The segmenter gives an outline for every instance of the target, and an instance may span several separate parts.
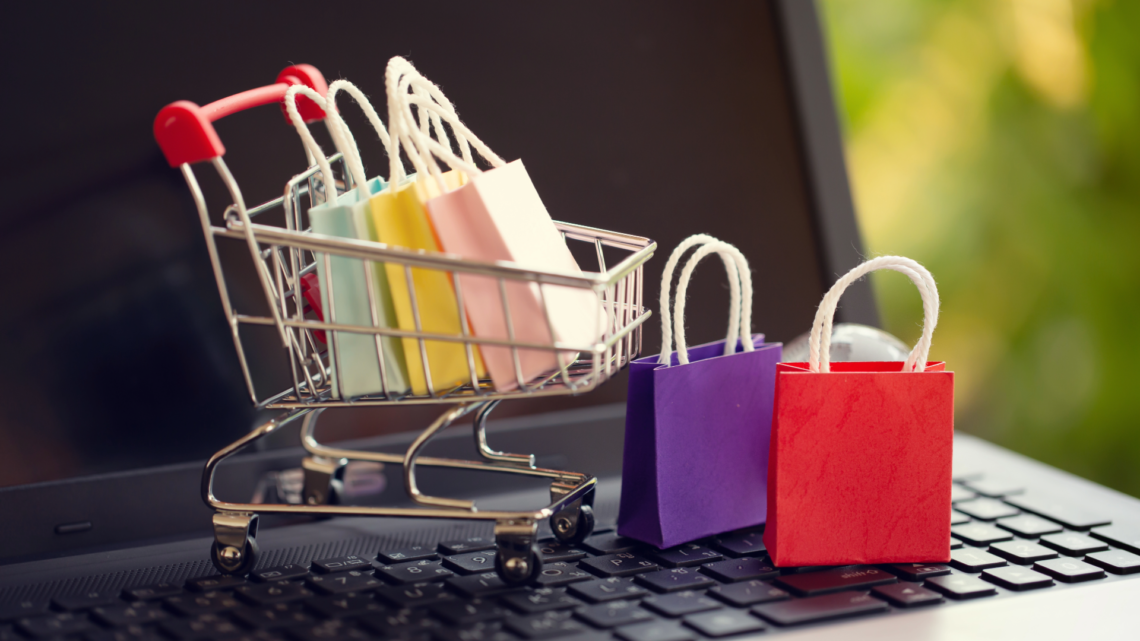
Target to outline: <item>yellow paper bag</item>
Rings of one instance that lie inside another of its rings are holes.
[[[438,193],[437,181],[420,180],[410,177],[405,182],[373,196],[370,202],[372,220],[378,241],[394,247],[435,252],[441,251],[422,203]],[[422,332],[458,335],[462,333],[460,315],[451,278],[447,272],[413,267],[411,271]],[[425,340],[423,345],[430,371],[432,389],[437,392],[470,382],[467,352],[462,343]],[[416,331],[415,317],[404,265],[389,262],[384,264],[399,327],[404,330]],[[428,394],[428,389],[419,339],[403,338],[403,342],[409,377],[413,393],[419,395]],[[443,175],[450,190],[467,183],[463,172],[451,171]],[[478,349],[472,347],[477,377],[486,376]]]

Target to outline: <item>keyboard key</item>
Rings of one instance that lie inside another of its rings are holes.
[[[183,590],[180,586],[169,583],[160,583],[144,586],[139,586],[122,589],[121,598],[131,601],[145,601],[164,598],[182,594]],[[0,620],[4,620],[1,615]]]
[[[996,521],[995,525],[1025,538],[1036,538],[1044,534],[1063,532],[1063,528],[1056,523],[1031,514],[1022,514],[1014,517],[1003,518]]]
[[[762,530],[745,530],[747,531],[729,533],[716,537],[711,546],[726,554],[737,557],[761,554],[767,552],[762,538],[763,534]]]
[[[455,628],[446,628],[434,630],[431,637],[435,641],[517,641],[518,637],[511,633],[503,630],[503,624],[498,621],[486,621]]]
[[[974,492],[960,485],[952,484],[951,495],[951,500],[952,504],[964,501],[968,501],[978,497],[978,495]]]
[[[622,599],[638,598],[647,595],[648,591],[644,587],[634,584],[632,578],[613,577],[604,579],[596,579],[591,581],[573,584],[568,588],[570,593],[591,603],[599,603]]]
[[[270,583],[256,584],[241,586],[235,590],[235,594],[243,600],[254,605],[267,606],[282,603],[286,603],[306,598],[313,594],[301,584],[283,580]]]
[[[964,548],[959,550],[952,550],[950,565],[962,571],[974,573],[990,568],[1004,566],[1008,563],[1003,559],[980,549],[968,548]]]
[[[370,561],[356,555],[330,558],[313,561],[312,566],[315,571],[328,574],[333,573],[343,572],[351,570],[370,570],[372,566]]]
[[[580,569],[572,562],[556,562],[544,564],[536,582],[539,586],[548,587],[562,586],[581,581],[591,580],[596,578],[593,574]]]
[[[105,592],[92,591],[85,593],[52,598],[53,605],[58,609],[67,611],[84,610],[95,607],[119,602],[119,596],[117,592]]]
[[[996,543],[989,547],[989,552],[1018,564],[1027,565],[1040,560],[1056,558],[1059,554],[1055,551],[1032,542],[1018,540]]]
[[[686,616],[684,620],[685,624],[707,636],[716,638],[761,631],[768,628],[760,619],[746,612],[727,610],[722,610]]]
[[[702,545],[694,544],[685,544],[676,547],[661,551],[650,553],[649,557],[664,567],[673,568],[695,566],[723,559],[723,555]]]
[[[960,525],[972,522],[971,521],[970,517],[956,510],[952,509],[950,521],[951,525]]]
[[[282,604],[265,607],[239,609],[233,613],[233,617],[245,626],[258,630],[273,630],[314,624],[315,620],[298,605]]]
[[[359,623],[365,628],[382,637],[408,638],[417,633],[423,633],[442,627],[442,622],[428,615],[424,610],[399,610],[397,611],[365,615],[359,619]]]
[[[990,498],[978,498],[978,499],[954,506],[956,510],[974,518],[987,521],[992,521],[999,518],[1015,516],[1021,513],[1019,510],[1001,501]]]
[[[959,574],[955,575],[933,577],[926,581],[926,586],[938,591],[952,598],[960,600],[995,595],[997,592],[993,585],[973,576]]]
[[[377,589],[375,593],[378,597],[392,604],[398,608],[407,608],[428,606],[434,603],[455,598],[453,594],[447,591],[445,583],[437,582],[433,583],[422,583],[400,586],[384,586]]]
[[[565,588],[538,588],[525,593],[517,593],[507,595],[501,599],[505,604],[524,614],[534,614],[554,610],[573,608],[583,604],[582,602],[568,594]]]
[[[616,631],[617,636],[624,641],[695,641],[695,637],[692,631],[685,629],[679,622],[669,621],[653,621],[623,627]]]
[[[838,593],[772,603],[755,606],[751,611],[778,625],[792,625],[886,611],[890,609],[885,602],[874,598],[865,592],[842,592]]]
[[[156,627],[148,626],[130,625],[111,630],[99,630],[86,633],[82,638],[86,641],[169,641],[168,637],[159,633]],[[23,637],[6,638],[0,632],[0,641],[21,641]]]
[[[1111,519],[1087,512],[1081,508],[1059,503],[1048,499],[1038,498],[1030,495],[1007,498],[1006,502],[1025,511],[1030,512],[1059,523],[1070,529],[1081,530],[1111,524]]]
[[[459,574],[472,574],[489,572],[495,570],[495,561],[497,554],[497,550],[487,550],[483,551],[466,553],[444,558],[442,564]]]
[[[987,497],[997,498],[1024,493],[1025,490],[1023,485],[998,478],[985,478],[981,479],[964,482],[966,487]]]
[[[199,592],[206,592],[229,589],[245,584],[246,580],[244,577],[232,575],[214,575],[186,580],[185,584],[188,589]]]
[[[720,600],[732,606],[743,607],[791,598],[790,593],[767,582],[754,580],[715,587],[708,590],[708,595]]]
[[[395,564],[413,561],[426,560],[435,560],[439,558],[434,547],[419,545],[394,550],[382,551],[377,555],[377,560],[385,564]]]
[[[700,592],[686,591],[677,593],[658,596],[651,596],[642,601],[643,606],[665,616],[674,618],[698,612],[716,609],[723,607],[721,603],[704,596]]]
[[[775,580],[777,584],[800,596],[811,596],[846,590],[857,589],[897,582],[897,577],[881,569],[869,566],[852,566],[783,576]]]
[[[577,632],[587,632],[589,628],[572,618],[572,612],[566,610],[552,611],[520,617],[509,618],[503,622],[506,629],[526,639],[536,639],[561,638]]]
[[[601,577],[622,577],[651,571],[659,569],[657,564],[644,558],[628,552],[613,554],[586,559],[580,562],[580,567],[588,570]]]
[[[899,607],[911,607],[939,603],[944,600],[942,595],[923,587],[916,583],[906,582],[879,586],[872,588],[872,593],[877,597],[882,598]]]
[[[487,537],[470,537],[463,539],[443,542],[438,545],[439,552],[448,556],[472,552],[492,549],[496,548],[496,544],[493,538]]]
[[[309,571],[307,566],[299,564],[289,564],[255,571],[250,574],[250,578],[255,581],[264,582],[299,579],[307,576]]]
[[[768,559],[750,557],[735,559],[728,559],[703,565],[701,571],[706,574],[724,582],[733,582],[756,579],[764,579],[778,576],[779,572]]]
[[[1106,577],[1105,571],[1100,568],[1078,560],[1069,558],[1057,558],[1059,559],[1045,560],[1034,564],[1033,569],[1046,574],[1066,583],[1073,583],[1104,578]]]
[[[1125,575],[1140,572],[1140,556],[1131,553],[1118,550],[1113,550],[1089,554],[1084,558],[1086,562],[1103,568],[1115,574]]]
[[[508,614],[508,610],[494,601],[475,598],[465,601],[456,600],[435,604],[429,610],[436,616],[455,626],[463,626],[479,622],[502,619]]]
[[[241,633],[241,629],[226,616],[215,614],[205,614],[196,617],[184,619],[171,618],[164,621],[160,624],[160,628],[169,635],[181,640],[211,639]]]
[[[376,578],[369,573],[353,570],[323,575],[316,575],[309,578],[307,584],[322,594],[342,594],[352,592],[362,592],[378,588],[384,585],[382,581]]]
[[[589,551],[599,555],[605,555],[626,552],[644,547],[642,544],[635,540],[619,536],[613,532],[609,532],[594,535],[589,537],[580,546]]]
[[[166,605],[182,615],[191,617],[200,615],[220,613],[237,608],[241,605],[237,599],[227,594],[216,592],[207,592],[200,594],[170,597],[165,600]]]
[[[964,543],[962,541],[952,538],[950,542],[950,550],[960,549],[964,547]]]
[[[1027,590],[1054,586],[1054,582],[1050,577],[1040,573],[1023,567],[1009,566],[984,570],[981,575],[984,579],[1011,590]]]
[[[48,610],[49,604],[48,600],[24,600],[17,602],[4,604],[0,604],[0,621],[13,621],[22,618],[27,618],[42,614]]]
[[[548,540],[540,543],[540,553],[545,564],[546,563],[575,561],[586,557],[587,553],[577,548],[569,546],[555,540]]]
[[[168,617],[169,613],[160,604],[140,602],[136,604],[117,604],[94,608],[91,613],[92,617],[99,622],[112,627],[122,627],[132,625],[142,625],[156,622]]]
[[[484,573],[452,578],[445,583],[453,588],[470,597],[485,596],[502,593],[518,589],[503,582],[496,572],[488,572]]]
[[[289,636],[299,641],[325,641],[345,639],[351,641],[369,641],[375,638],[370,634],[359,628],[354,623],[334,619],[314,625],[290,629]]]
[[[17,625],[18,629],[27,635],[37,638],[54,638],[83,632],[96,628],[86,614],[69,612],[44,616],[20,619]]]
[[[616,601],[612,602],[586,606],[577,612],[578,617],[598,628],[607,629],[653,619],[653,615],[633,601]]]
[[[341,595],[330,595],[318,597],[306,601],[305,605],[327,619],[336,619],[346,617],[355,617],[382,611],[384,607],[373,598],[371,593],[349,593]]]
[[[951,532],[953,536],[972,545],[983,546],[996,542],[1010,540],[1014,537],[1007,531],[999,529],[990,524],[982,523],[970,523],[965,525],[951,526]]]
[[[387,566],[381,566],[376,569],[375,575],[397,585],[422,582],[441,581],[454,576],[454,572],[442,566],[440,561],[421,560],[419,561]]]
[[[697,568],[671,568],[642,574],[637,576],[637,581],[658,592],[664,593],[682,590],[690,590],[715,585],[715,581],[699,572]]]
[[[1135,554],[1140,554],[1140,530],[1126,528],[1122,526],[1113,526],[1093,530],[1089,533],[1094,537]]]
[[[936,564],[908,563],[906,564],[893,564],[885,566],[887,570],[893,572],[906,580],[919,582],[933,576],[947,575],[951,573],[949,565]]]
[[[1089,553],[1108,550],[1107,544],[1084,535],[1073,533],[1063,533],[1042,536],[1040,540],[1041,544],[1070,556],[1082,556]]]

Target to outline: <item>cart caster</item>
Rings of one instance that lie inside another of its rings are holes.
[[[302,461],[302,467],[304,474],[302,497],[303,502],[308,505],[335,505],[340,503],[343,490],[343,479],[347,462],[345,459],[333,460],[321,457],[307,456]]]
[[[557,540],[569,546],[575,546],[580,544],[593,532],[595,525],[595,517],[591,506],[584,501],[579,504],[572,504],[551,516],[549,520],[550,526]]]
[[[496,570],[500,578],[508,585],[524,585],[537,580],[541,574],[543,564],[540,549],[537,544],[532,544],[525,553],[499,551],[496,556]]]
[[[249,539],[246,543],[243,550],[216,542],[211,546],[211,561],[221,574],[243,576],[247,574],[254,568],[259,556],[259,548],[255,539]]]
[[[540,576],[543,563],[540,549],[537,544],[537,522],[529,519],[498,521],[494,530],[497,550],[495,564],[498,575],[507,585],[516,586],[532,582]]]
[[[211,547],[210,559],[221,574],[234,575],[245,575],[254,568],[259,554],[259,548],[255,539],[257,528],[257,514],[239,513],[218,512],[214,516],[215,541]]]

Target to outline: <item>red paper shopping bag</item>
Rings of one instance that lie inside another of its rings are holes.
[[[776,566],[842,565],[860,563],[925,562],[948,561],[950,549],[951,479],[953,429],[953,373],[945,371],[944,364],[926,362],[939,305],[935,283],[925,268],[910,259],[888,256],[866,261],[839,280],[822,300],[811,332],[809,363],[782,363],[777,370],[769,468],[767,524],[763,539]],[[839,297],[851,283],[877,268],[898,271],[910,277],[922,294],[925,319],[922,337],[905,362],[876,362],[829,363],[831,323]]]

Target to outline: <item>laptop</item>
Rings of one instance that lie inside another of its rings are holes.
[[[805,332],[828,285],[862,259],[817,11],[809,1],[774,0],[716,5],[577,3],[572,9],[521,2],[452,6],[440,12],[413,5],[339,12],[326,29],[308,6],[273,11],[219,4],[174,16],[142,2],[113,20],[23,5],[12,24],[37,25],[5,40],[17,49],[48,37],[60,47],[11,72],[31,100],[9,103],[12,153],[28,162],[10,175],[18,185],[0,218],[0,249],[20,271],[7,278],[9,303],[0,312],[7,398],[0,413],[0,639],[562,639],[851,638],[1135,638],[1140,569],[1140,501],[959,433],[955,441],[953,556],[951,563],[829,568],[771,568],[757,529],[733,532],[663,552],[615,534],[626,385],[621,375],[586,395],[504,402],[491,416],[488,439],[498,450],[533,453],[540,467],[584,472],[598,477],[594,533],[578,545],[560,545],[546,525],[540,531],[544,573],[528,586],[496,583],[491,524],[482,521],[264,516],[257,534],[260,556],[249,575],[220,576],[209,556],[215,538],[200,486],[205,459],[273,415],[251,404],[216,290],[200,225],[180,174],[166,165],[150,136],[150,122],[160,107],[179,98],[204,103],[273,81],[280,68],[299,61],[354,81],[372,97],[383,96],[382,63],[394,54],[408,57],[456,102],[465,122],[505,158],[522,157],[555,219],[650,237],[662,248],[646,268],[645,300],[655,302],[664,254],[689,234],[705,232],[737,244],[753,264],[754,330],[786,342]],[[219,121],[227,161],[250,203],[272,199],[306,164],[300,143],[271,107]],[[300,502],[302,451],[294,428],[220,466],[214,490],[232,501]],[[322,417],[321,438],[349,449],[402,453],[442,407],[331,410]],[[512,476],[437,469],[422,472],[419,489],[430,495],[474,500],[481,510],[539,508],[549,501],[549,483]],[[347,468],[339,499],[355,505],[410,507],[400,466],[367,464]],[[723,276],[710,268],[698,272],[689,301],[690,343],[720,338],[728,300]],[[252,380],[260,389],[285,390],[291,383],[272,332],[249,338]],[[874,296],[865,282],[847,291],[837,320],[877,326]],[[431,456],[475,459],[470,425],[455,425],[431,442]],[[372,171],[387,167],[365,119],[342,105]],[[252,269],[230,282],[236,308],[256,308],[261,291]],[[637,558],[637,572],[611,572],[599,557]],[[653,317],[645,326],[643,355],[660,345]],[[675,591],[661,578],[679,572],[696,578]],[[207,198],[225,204],[222,185],[203,182]]]

